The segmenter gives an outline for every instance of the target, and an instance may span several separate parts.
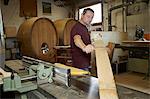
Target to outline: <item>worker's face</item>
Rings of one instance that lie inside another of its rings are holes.
[[[90,11],[88,11],[83,15],[82,13],[81,20],[85,23],[83,24],[90,25],[91,22],[94,16],[94,13]]]

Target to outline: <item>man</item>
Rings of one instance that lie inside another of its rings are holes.
[[[84,9],[83,14],[82,12],[81,18],[75,25],[72,29],[71,33],[70,46],[71,44],[72,54],[72,66],[78,68],[85,70],[89,70],[91,57],[91,52],[94,51],[94,47],[91,43],[90,38],[90,34],[88,32],[87,26],[88,28],[94,16],[94,11],[92,9],[88,8],[86,9]]]

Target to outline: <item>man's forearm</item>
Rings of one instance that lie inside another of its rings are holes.
[[[74,41],[75,45],[81,49],[82,49],[83,52],[87,53],[87,54],[92,52],[94,50],[94,46],[91,44],[85,45],[83,41],[82,40],[81,36],[79,35],[75,35],[74,37]]]
[[[74,38],[74,42],[76,46],[83,50],[86,46],[82,40],[80,35],[75,35]]]

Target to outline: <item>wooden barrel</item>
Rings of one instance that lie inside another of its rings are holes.
[[[31,57],[40,59],[45,61],[52,62],[54,61],[54,58],[55,52],[53,48],[57,43],[57,36],[55,27],[53,23],[50,19],[46,18],[33,18],[26,20],[19,28],[17,35],[17,39],[20,47],[21,52],[23,55]]]
[[[70,45],[70,33],[72,28],[75,24],[77,21],[73,19],[69,18],[65,18],[67,19],[62,19],[54,21],[54,25],[55,25],[59,40],[59,45]]]

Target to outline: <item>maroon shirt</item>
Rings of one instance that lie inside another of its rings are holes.
[[[88,29],[85,27],[87,26],[85,26],[79,22],[77,22],[74,26],[71,31],[71,35],[70,35],[71,37],[70,42],[72,54],[72,63],[73,61],[72,66],[75,67],[79,68],[83,69],[81,68],[86,68],[90,66],[91,54],[87,54],[80,49],[80,48],[75,45],[73,37],[76,35],[80,35],[85,45],[91,44],[90,38],[90,34],[88,33]]]

